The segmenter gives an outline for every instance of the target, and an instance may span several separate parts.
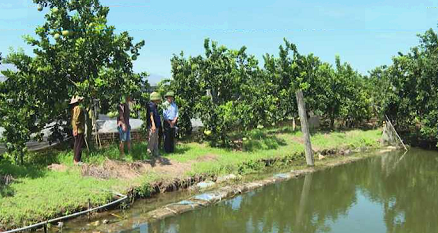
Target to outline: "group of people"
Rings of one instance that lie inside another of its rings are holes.
[[[167,153],[173,153],[175,149],[175,137],[177,128],[178,116],[178,108],[174,101],[174,92],[170,91],[165,94],[165,101],[162,105],[162,96],[157,92],[150,93],[150,101],[147,106],[147,117],[146,122],[147,126],[148,142],[147,153],[153,156],[160,156],[159,149],[160,151],[161,140],[164,136],[164,151]],[[70,104],[72,111],[72,118],[71,123],[73,131],[74,143],[74,164],[81,164],[82,148],[84,144],[85,122],[85,111],[80,105],[84,98],[76,96],[71,99]],[[130,116],[131,110],[129,104],[132,100],[130,96],[124,96],[121,100],[117,107],[118,110],[117,125],[120,141],[119,147],[121,156],[124,157],[125,147],[126,145],[128,152],[131,151],[131,133]]]

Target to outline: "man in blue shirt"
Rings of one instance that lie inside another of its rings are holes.
[[[178,119],[178,108],[174,101],[174,91],[170,91],[166,93],[165,97],[167,101],[164,105],[163,111],[164,123],[164,149],[166,153],[173,153],[175,148],[175,142],[176,126]]]
[[[147,110],[147,119],[148,137],[149,135],[148,141],[148,145],[147,152],[153,156],[159,156],[158,139],[158,130],[160,126],[161,128],[161,121],[160,116],[158,110],[158,105],[161,101],[161,96],[158,92],[155,92],[151,93],[150,98],[151,102],[149,102]]]

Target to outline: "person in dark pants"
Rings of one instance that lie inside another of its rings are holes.
[[[148,146],[147,151],[151,156],[156,157],[160,156],[158,145],[158,131],[160,126],[161,128],[161,118],[159,114],[158,108],[158,104],[160,104],[161,100],[161,96],[158,92],[153,92],[150,96],[150,100],[151,100],[148,105],[147,112],[147,117],[148,139]]]
[[[84,144],[85,121],[85,113],[81,106],[78,104],[84,99],[81,97],[76,96],[71,99],[70,105],[72,106],[72,118],[71,122],[73,131],[74,141],[74,164],[76,165],[80,165],[82,164],[81,159],[82,152],[82,148]]]
[[[162,143],[164,135],[163,132],[163,128],[161,125],[158,129],[158,137],[159,137],[158,141],[158,145],[159,149],[162,149]]]
[[[158,146],[159,150],[161,150],[164,148],[162,147],[164,135],[163,129],[163,125],[162,118],[160,119],[162,124],[158,128]],[[157,105],[157,108],[159,112],[162,112],[163,108],[162,104],[158,104],[160,105]]]
[[[173,153],[175,149],[175,142],[176,126],[178,119],[178,108],[174,101],[174,92],[170,91],[165,95],[166,100],[167,100],[164,106],[163,112],[164,122],[164,149],[166,153]]]

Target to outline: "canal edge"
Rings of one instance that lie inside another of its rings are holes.
[[[397,150],[397,148],[389,146],[391,147],[367,148],[363,148],[360,150],[345,154],[335,150],[337,154],[331,154],[337,156],[348,155],[340,160],[327,162],[314,167],[310,167],[298,170],[294,170],[289,172],[276,174],[272,176],[258,180],[236,184],[228,185],[215,188],[206,192],[201,193],[181,201],[168,204],[147,212],[144,218],[144,222],[141,224],[150,223],[172,217],[191,211],[210,206],[218,203],[224,200],[228,200],[242,194],[247,193],[266,186],[287,181],[288,180],[299,178],[308,174],[359,161],[364,159],[381,155],[381,154]],[[353,156],[349,154],[357,154],[365,151],[370,152],[370,150],[378,152],[374,155]],[[112,223],[107,226],[111,228]]]

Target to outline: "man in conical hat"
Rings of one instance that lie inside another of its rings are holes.
[[[76,165],[80,165],[81,163],[82,148],[84,144],[85,121],[85,112],[81,106],[79,104],[83,99],[83,97],[75,96],[73,96],[70,102],[70,106],[72,106],[72,118],[71,123],[73,131],[74,143],[74,164]]]
[[[159,139],[158,134],[159,127],[161,127],[161,120],[160,115],[158,109],[158,105],[161,101],[161,96],[158,92],[153,92],[150,96],[150,101],[148,105],[147,112],[147,117],[148,139],[148,145],[147,152],[152,156],[159,156],[158,139]]]

